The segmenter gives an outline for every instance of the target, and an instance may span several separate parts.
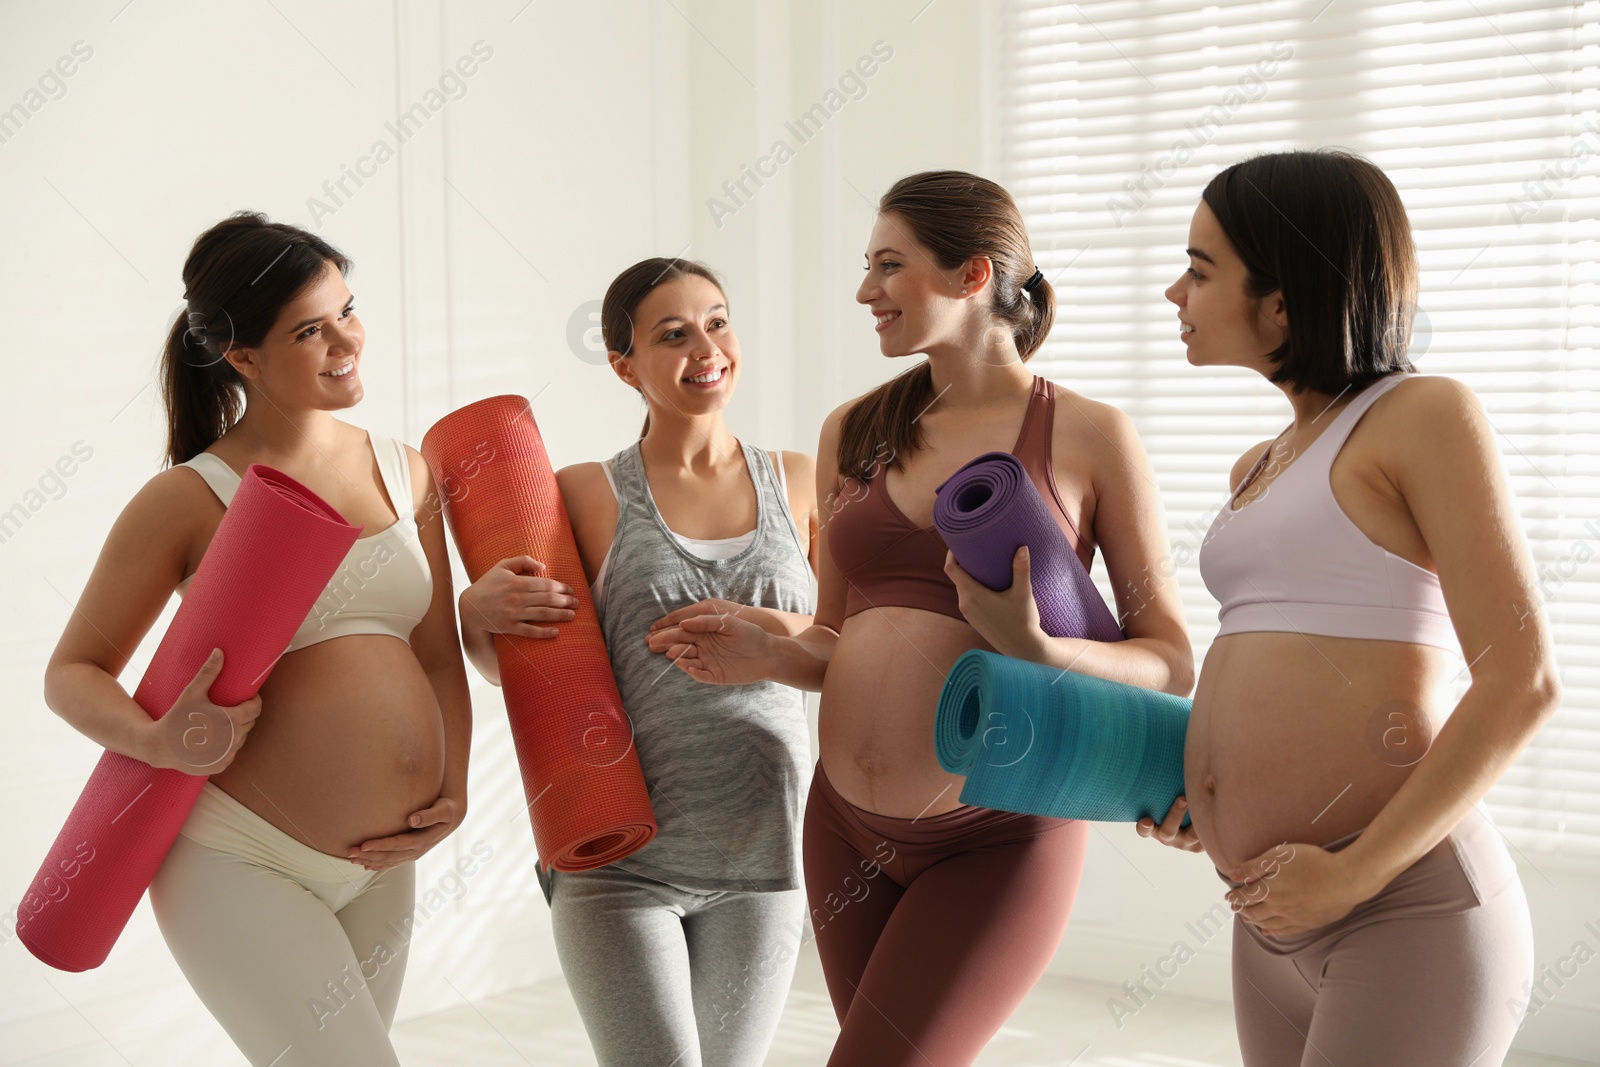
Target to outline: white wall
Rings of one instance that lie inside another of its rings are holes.
[[[41,671],[115,514],[159,464],[163,425],[152,377],[160,341],[181,297],[180,264],[195,234],[239,206],[319,230],[356,259],[351,281],[368,331],[367,397],[351,420],[415,444],[435,418],[468,401],[503,391],[535,396],[535,413],[557,465],[612,454],[637,435],[639,402],[581,342],[591,306],[617,271],[648,254],[702,258],[724,274],[747,368],[729,420],[736,434],[768,446],[812,450],[823,414],[891,374],[854,295],[875,199],[899,175],[936,166],[997,174],[992,5],[953,0],[882,3],[622,0],[582,4],[419,0],[327,6],[301,0],[229,7],[115,0],[96,9],[6,8],[0,15],[1,108],[81,39],[94,54],[0,151],[0,201],[9,207],[0,255],[0,308],[8,333],[0,407],[0,503],[15,501],[79,439],[94,455],[0,549],[0,680],[13,705],[0,724],[0,810],[17,813],[0,871],[0,908],[18,900],[94,762],[96,749],[49,712],[40,696]],[[478,685],[469,820],[420,866],[419,892],[480,838],[495,852],[461,897],[427,919],[408,972],[402,1018],[558,973],[498,692]],[[0,933],[2,1056],[61,1054],[50,1062],[216,1063],[228,1061],[231,1046],[188,989],[143,904],[106,965],[81,976],[50,971]],[[1219,897],[1220,885],[1201,858],[1169,852],[1111,825],[1093,833],[1089,868],[1054,971],[1118,985],[1158,962]],[[368,152],[390,123],[480,39],[494,53],[390,163],[315,224],[307,200]],[[1543,962],[1555,963],[1600,915],[1600,877],[1545,856],[1523,859]],[[1573,1056],[1600,1046],[1600,966],[1583,969],[1524,1030],[1524,1046]],[[893,53],[805,143],[787,129],[881,41]],[[1226,934],[1199,946],[1167,989],[1227,999]],[[781,140],[794,152],[727,215],[708,206]],[[156,642],[149,639],[123,679],[130,691]]]

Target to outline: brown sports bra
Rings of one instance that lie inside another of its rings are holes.
[[[947,546],[935,527],[916,527],[895,504],[886,489],[886,469],[866,483],[852,477],[846,479],[825,530],[831,557],[847,581],[845,618],[869,608],[891,606],[913,607],[962,619],[956,588],[943,570]],[[1067,515],[1053,478],[1052,447],[1055,394],[1050,380],[1036,375],[1025,419],[1012,453],[1021,461],[1053,517],[1088,569],[1094,552],[1082,553],[1077,529]]]

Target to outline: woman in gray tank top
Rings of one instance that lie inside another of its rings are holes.
[[[649,633],[695,614],[732,612],[777,634],[796,635],[812,624],[816,532],[814,460],[800,453],[770,454],[734,438],[722,418],[742,362],[724,294],[710,270],[690,261],[651,258],[624,271],[606,292],[601,326],[613,370],[649,404],[641,438],[605,463],[580,463],[557,472],[660,830],[648,846],[593,872],[540,872],[563,969],[602,1067],[753,1067],[764,1060],[786,998],[805,925],[798,838],[811,759],[804,692],[773,682],[715,688],[699,684],[646,646]],[[571,588],[546,576],[542,562],[523,557],[501,561],[460,596],[463,643],[477,668],[498,684],[492,633],[560,639],[561,622],[573,618]]]

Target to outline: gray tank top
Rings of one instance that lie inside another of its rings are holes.
[[[766,451],[739,442],[759,497],[755,539],[738,554],[722,560],[701,560],[678,543],[653,503],[637,441],[611,459],[618,496],[618,518],[600,604],[602,629],[659,828],[653,841],[613,866],[674,885],[699,890],[776,891],[800,888],[799,833],[811,761],[805,695],[801,690],[771,682],[726,686],[699,683],[644,644],[650,624],[670,611],[710,598],[804,614],[813,614],[812,575],[801,538]],[[551,885],[542,869],[539,876],[548,900]]]

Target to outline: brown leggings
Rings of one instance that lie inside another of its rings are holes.
[[[1447,837],[1342,920],[1294,936],[1273,937],[1235,916],[1233,940],[1234,1008],[1245,1067],[1499,1067],[1521,1022],[1514,1008],[1526,999],[1522,985],[1533,976],[1532,930],[1527,901],[1513,861],[1482,807],[1473,809]],[[1359,836],[1359,831],[1325,847],[1337,851]]]
[[[971,1063],[1043,973],[1063,935],[1083,867],[1088,824],[966,806],[944,814],[913,819],[894,818],[858,809],[835,792],[818,762],[809,793],[803,827],[805,883],[818,950],[841,1032],[828,1063],[832,1067],[962,1067]]]

